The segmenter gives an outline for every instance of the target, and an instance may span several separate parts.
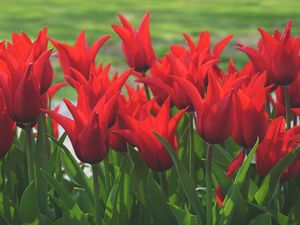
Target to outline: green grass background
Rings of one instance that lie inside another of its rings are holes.
[[[17,32],[24,31],[33,38],[41,28],[48,26],[50,36],[54,39],[72,44],[82,29],[86,29],[89,43],[91,43],[101,36],[108,33],[113,34],[111,24],[119,23],[116,13],[123,13],[136,27],[147,9],[151,12],[151,31],[154,47],[158,55],[162,55],[167,52],[170,44],[175,43],[183,43],[182,32],[188,33],[196,38],[200,31],[209,29],[215,41],[229,34],[235,34],[234,38],[222,56],[223,65],[227,64],[229,57],[232,57],[240,67],[247,59],[243,54],[233,49],[235,43],[240,42],[255,46],[259,35],[256,28],[261,27],[271,31],[276,28],[283,29],[289,18],[294,20],[293,35],[300,34],[300,0],[241,0],[237,1],[229,0],[175,0],[171,1],[165,0],[156,1],[152,0],[143,1],[135,0],[129,0],[125,1],[119,0],[102,1],[98,0],[16,0],[6,1],[0,0],[0,39],[10,40],[11,32]],[[125,69],[125,61],[121,51],[119,38],[114,34],[102,50],[99,59],[108,62],[112,62],[114,69],[121,70]],[[54,62],[57,73],[55,81],[59,81],[63,79],[58,63]],[[68,89],[59,95],[74,95]]]

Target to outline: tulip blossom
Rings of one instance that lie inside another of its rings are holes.
[[[117,93],[110,98],[103,96],[96,105],[90,112],[85,112],[74,106],[72,103],[65,99],[64,100],[65,103],[72,115],[74,120],[72,120],[54,111],[46,110],[42,110],[47,113],[54,119],[64,128],[70,139],[74,149],[76,156],[83,162],[93,164],[97,163],[104,159],[109,149],[109,132],[108,132],[114,118],[112,118],[114,114],[116,101],[119,93]]]
[[[141,22],[138,29],[136,31],[134,28],[127,20],[124,16],[120,14],[119,17],[121,21],[122,25],[112,25],[112,27],[117,34],[119,35],[122,40],[122,49],[124,54],[126,58],[127,63],[130,67],[139,72],[146,72],[150,68],[156,57],[152,46],[149,28],[150,22],[150,14],[151,13],[147,12]]]
[[[251,77],[250,81],[241,85],[234,95],[233,100],[233,114],[232,137],[235,142],[241,146],[247,149],[253,147],[257,139],[262,140],[267,130],[268,124],[268,116],[264,106],[267,94],[270,89],[264,87],[266,76],[257,74],[257,75]]]
[[[268,173],[286,154],[294,149],[299,145],[300,137],[300,126],[296,126],[288,130],[284,129],[286,124],[284,117],[278,117],[271,122],[268,129],[265,137],[261,143],[260,143],[256,152],[256,165],[257,171],[261,177],[265,177]],[[281,177],[281,181],[285,181],[290,179],[298,173],[300,169],[300,153],[293,162],[287,168],[284,172]]]
[[[225,199],[222,189],[223,188],[219,185],[218,185],[215,192],[216,196],[216,200],[220,208],[221,207],[222,207],[224,199]]]
[[[6,106],[5,100],[2,92],[0,88],[0,158],[2,158],[9,150],[13,142],[14,132],[15,127],[15,123],[14,121],[10,119],[7,107]]]
[[[105,35],[101,37],[89,47],[85,35],[85,31],[83,30],[78,37],[76,42],[74,46],[70,46],[64,43],[59,42],[51,39],[51,41],[58,51],[58,55],[65,77],[68,82],[73,86],[76,79],[73,74],[75,70],[76,71],[82,74],[85,79],[88,80],[90,75],[90,71],[92,64],[95,64],[95,59],[100,49],[103,45],[110,37],[110,35]]]
[[[127,149],[127,145],[126,147],[127,140],[120,136],[112,132],[115,130],[118,129],[126,129],[126,124],[123,124],[121,119],[118,117],[124,117],[125,115],[130,116],[137,119],[141,118],[143,113],[143,107],[146,105],[147,101],[144,90],[143,88],[139,88],[135,91],[131,86],[127,85],[128,98],[125,97],[121,95],[118,99],[118,105],[119,113],[117,116],[116,121],[112,127],[111,126],[110,141],[110,146],[115,150],[119,152],[125,152]]]
[[[12,119],[20,124],[34,124],[40,114],[40,109],[42,102],[42,97],[44,93],[46,93],[51,84],[54,75],[49,58],[52,50],[47,50],[47,30],[43,29],[39,34],[37,39],[33,42],[23,33],[22,35],[13,34],[12,43],[8,43],[7,47],[1,51],[1,59],[5,62],[6,66],[1,65],[0,72],[0,86],[2,87],[4,96],[6,101],[10,116]]]
[[[152,170],[159,171],[164,171],[172,166],[172,160],[167,151],[161,142],[157,138],[154,134],[153,131],[157,132],[160,135],[171,145],[177,153],[176,129],[179,122],[185,111],[185,109],[180,111],[174,116],[170,119],[170,99],[168,98],[161,107],[155,117],[148,110],[147,116],[141,119],[137,119],[133,117],[129,116],[122,117],[123,121],[127,128],[113,131],[127,140],[132,144],[137,147],[141,157]]]
[[[192,62],[193,67],[197,68],[202,64],[212,60],[218,62],[220,59],[221,54],[223,50],[229,42],[232,39],[233,35],[229,35],[220,41],[214,46],[211,51],[211,41],[210,34],[207,30],[203,32],[200,32],[198,42],[197,44],[194,43],[190,36],[184,33],[183,35],[189,48],[189,50],[181,46],[173,45],[172,44],[171,49],[172,53],[176,55],[184,64]],[[220,76],[222,72],[218,65],[214,63],[213,68],[218,75]]]
[[[231,119],[232,107],[232,101],[233,91],[225,91],[218,80],[215,76],[209,75],[208,87],[205,99],[202,98],[197,90],[192,83],[184,79],[180,78],[176,78],[176,80],[183,88],[185,92],[191,99],[194,108],[196,112],[196,127],[201,137],[207,142],[211,144],[215,144],[220,143],[224,141],[230,136],[232,129]]]
[[[85,109],[86,100],[89,108],[93,108],[97,103],[100,98],[105,95],[110,98],[112,96],[117,92],[121,92],[120,91],[127,79],[131,73],[131,70],[128,70],[119,76],[115,73],[111,80],[109,73],[110,69],[110,65],[103,67],[102,66],[96,67],[92,63],[90,70],[90,75],[88,80],[86,80],[83,74],[76,70],[70,69],[73,71],[73,75],[76,81],[73,84],[78,93],[80,91],[84,92],[84,94],[78,96],[78,108]],[[81,107],[82,103],[85,106]]]
[[[300,66],[299,57],[299,52],[298,41],[292,37],[291,33],[292,23],[293,22],[289,21],[285,29],[281,35],[276,29],[273,36],[262,29],[259,28],[259,32],[261,33],[262,39],[259,44],[259,50],[254,49],[250,47],[240,44],[236,47],[241,51],[247,54],[257,72],[262,72],[267,71],[268,77],[268,83],[274,82],[275,83],[282,86],[291,84],[298,76]]]
[[[153,93],[157,100],[158,104],[162,104],[162,103],[170,94],[172,102],[177,108],[181,109],[185,108],[189,105],[191,111],[193,108],[191,107],[192,103],[191,100],[184,92],[181,86],[177,82],[173,80],[173,77],[181,77],[190,81],[197,87],[198,91],[202,95],[204,95],[205,89],[205,80],[207,75],[211,69],[211,65],[216,61],[209,61],[204,64],[204,55],[199,55],[198,66],[197,68],[191,67],[186,68],[182,62],[173,54],[167,54],[163,60],[161,64],[157,62],[152,66],[151,70],[151,77],[146,77],[137,79],[137,81],[148,85],[151,89]]]

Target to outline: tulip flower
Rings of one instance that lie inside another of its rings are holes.
[[[236,48],[241,51],[247,54],[257,72],[262,72],[267,71],[268,77],[268,83],[274,82],[275,83],[282,86],[291,84],[298,77],[300,65],[299,58],[299,52],[298,41],[292,37],[291,33],[292,23],[293,22],[289,21],[285,29],[281,35],[276,29],[273,36],[268,33],[262,29],[259,28],[259,32],[261,33],[262,39],[260,42],[259,50],[256,50],[250,47],[240,44]]]
[[[92,63],[90,70],[90,75],[88,80],[86,80],[83,74],[76,70],[71,69],[71,70],[76,81],[72,83],[78,93],[81,89],[85,94],[81,95],[78,95],[78,107],[84,110],[85,106],[81,107],[82,104],[85,105],[82,101],[87,101],[89,108],[93,108],[97,103],[100,98],[105,95],[110,98],[112,96],[117,92],[121,92],[120,91],[127,79],[131,73],[131,69],[125,71],[122,75],[118,76],[117,73],[110,79],[109,70],[110,72],[110,65],[103,67],[102,66],[96,67]]]
[[[110,136],[110,146],[115,150],[119,152],[123,152],[127,151],[127,145],[126,147],[127,140],[120,136],[112,132],[115,130],[120,129],[126,129],[126,124],[123,124],[121,119],[118,117],[124,117],[125,115],[130,116],[134,118],[139,119],[143,117],[143,112],[143,108],[147,103],[147,101],[144,90],[143,88],[139,88],[135,90],[131,87],[128,85],[126,85],[127,91],[129,96],[127,98],[121,95],[118,99],[118,105],[119,113],[117,116],[116,121],[109,131],[111,131]]]
[[[298,146],[300,139],[300,126],[296,126],[288,130],[284,129],[286,124],[284,117],[278,117],[271,122],[268,129],[265,137],[261,143],[260,143],[256,152],[256,165],[257,171],[261,177],[265,177],[268,173],[287,153],[291,151]],[[285,181],[290,179],[298,173],[300,169],[300,154],[299,154],[289,167],[285,170],[280,179],[281,181]]]
[[[235,142],[241,146],[247,149],[253,147],[258,137],[262,140],[267,130],[268,124],[268,116],[264,106],[267,94],[270,89],[264,87],[266,78],[265,74],[262,75],[258,74],[251,77],[250,81],[244,84],[238,89],[234,95],[233,100],[233,112],[232,137]]]
[[[0,72],[0,85],[2,88],[9,112],[11,118],[19,124],[29,124],[33,125],[39,116],[40,114],[40,109],[42,102],[42,95],[46,93],[51,84],[54,75],[49,58],[52,50],[47,50],[47,30],[43,29],[39,34],[37,39],[33,42],[24,34],[21,35],[13,34],[13,43],[8,43],[7,48],[1,51],[1,59],[5,62],[6,66],[1,65]]]
[[[107,154],[109,147],[109,133],[108,131],[114,119],[112,116],[114,115],[113,111],[116,111],[115,106],[119,92],[110,98],[104,95],[90,112],[86,112],[82,111],[77,107],[75,107],[72,103],[65,99],[64,100],[65,103],[72,115],[74,120],[72,120],[54,111],[46,110],[42,110],[47,113],[54,119],[64,128],[70,139],[74,149],[76,156],[83,162],[93,164],[97,163],[103,160]]]
[[[130,116],[125,116],[123,119],[123,123],[126,124],[127,129],[121,129],[113,131],[115,133],[121,136],[127,140],[132,144],[137,147],[141,157],[152,170],[159,171],[164,171],[172,166],[172,160],[167,151],[163,145],[156,137],[152,131],[155,131],[164,138],[165,138],[177,153],[176,129],[179,122],[185,111],[185,109],[177,113],[174,117],[170,118],[170,98],[168,98],[161,107],[156,116],[151,115],[151,112],[148,111],[147,116],[142,119],[136,119]]]
[[[156,57],[152,46],[149,28],[150,22],[150,14],[151,13],[147,12],[141,22],[138,29],[136,31],[134,28],[127,20],[123,15],[119,14],[119,17],[121,21],[122,25],[112,25],[112,27],[117,34],[119,35],[122,40],[122,49],[124,54],[126,58],[127,64],[136,71],[144,73],[150,68]]]
[[[90,75],[90,71],[92,64],[95,64],[95,59],[100,49],[103,45],[110,37],[110,35],[105,35],[101,37],[89,47],[85,35],[85,30],[83,30],[78,37],[76,42],[74,46],[70,46],[64,43],[59,42],[51,39],[51,41],[58,51],[58,56],[66,79],[72,86],[76,80],[73,74],[74,71],[77,71],[82,74],[85,79],[88,80]]]
[[[203,97],[205,90],[205,80],[209,72],[210,73],[215,72],[211,70],[211,66],[216,62],[214,61],[209,61],[204,63],[203,58],[205,54],[200,54],[197,68],[190,66],[187,69],[185,66],[174,54],[167,54],[161,63],[156,62],[150,70],[152,76],[137,79],[137,81],[148,85],[151,89],[153,93],[157,100],[158,104],[162,104],[162,103],[170,94],[172,102],[177,108],[182,109],[190,106],[189,110],[193,110],[192,105],[191,99],[186,95],[179,84],[173,80],[173,77],[181,77],[190,81],[191,81],[198,90],[198,91]]]
[[[5,100],[2,92],[0,88],[0,158],[2,158],[9,150],[13,142],[14,132],[15,127],[15,123],[14,121],[10,119],[7,107],[6,106]]]
[[[222,207],[224,199],[225,199],[222,189],[223,188],[219,185],[218,185],[215,192],[216,192],[216,200],[220,208],[221,207]]]
[[[215,144],[220,143],[224,141],[230,136],[232,129],[231,119],[232,107],[232,99],[233,93],[232,91],[226,92],[223,90],[221,85],[215,76],[210,75],[209,78],[208,87],[205,99],[203,100],[199,93],[192,83],[184,79],[180,78],[174,78],[182,87],[185,92],[190,98],[197,115],[196,120],[196,127],[198,132],[203,139],[207,142],[211,144]]]

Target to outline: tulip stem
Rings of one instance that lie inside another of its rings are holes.
[[[98,166],[97,164],[93,164],[92,167],[93,180],[94,194],[95,211],[94,218],[95,216],[96,225],[100,225],[100,211],[101,209],[99,197],[99,188],[98,171]]]
[[[26,144],[27,163],[28,175],[28,179],[29,185],[33,180],[34,182],[34,167],[32,157],[32,148],[31,131],[31,125],[29,124],[25,124],[25,128]]]
[[[151,98],[149,88],[147,84],[144,84],[144,87],[147,100],[151,100],[149,99]],[[145,77],[146,75],[146,73],[144,72],[142,72],[142,77]]]
[[[168,183],[167,178],[165,172],[160,172],[159,174],[160,184],[165,195],[168,197]]]
[[[288,85],[286,86],[284,86],[285,102],[286,119],[287,129],[290,129],[291,128],[290,115],[290,102],[288,90]]]
[[[208,143],[207,147],[206,164],[206,185],[207,189],[206,196],[207,205],[206,218],[207,225],[212,225],[212,173],[211,169],[212,163],[212,145]]]
[[[195,164],[194,149],[194,130],[193,126],[194,118],[194,114],[195,113],[191,112],[189,114],[189,121],[190,143],[189,148],[190,146],[189,153],[189,172],[192,179],[194,179]]]

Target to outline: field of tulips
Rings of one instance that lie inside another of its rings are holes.
[[[209,31],[200,32],[198,40],[194,41],[187,33],[182,34],[186,45],[171,45],[168,52],[162,57],[157,57],[153,49],[150,33],[150,13],[146,12],[137,29],[123,15],[119,15],[120,23],[111,27],[120,39],[128,70],[111,73],[111,65],[97,62],[96,57],[100,49],[109,39],[111,35],[104,35],[92,44],[88,45],[84,29],[79,35],[73,47],[50,37],[44,27],[32,41],[25,33],[12,33],[11,41],[0,42],[0,225],[72,225],[236,225],[300,225],[300,83],[300,38],[292,35],[292,21],[288,21],[286,27],[269,33],[258,27],[261,38],[255,48],[238,42],[234,47],[241,55],[246,54],[250,60],[239,70],[232,59],[228,59],[228,66],[225,70],[219,64],[222,52],[234,35],[229,35],[212,45]],[[78,93],[76,102],[64,99],[62,105],[54,106],[51,102],[56,92],[68,85]],[[52,84],[54,78],[53,61],[55,56],[59,61],[66,81]],[[59,110],[64,103],[72,117],[68,117]],[[73,146],[65,144],[67,136]],[[60,125],[65,132],[60,133]]]

